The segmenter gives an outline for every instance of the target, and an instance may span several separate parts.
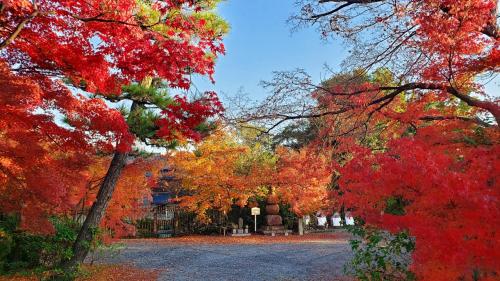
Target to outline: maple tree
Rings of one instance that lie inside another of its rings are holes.
[[[341,175],[339,185],[344,194],[342,198],[347,206],[356,207],[356,213],[370,224],[396,232],[406,230],[417,239],[411,268],[420,280],[493,280],[497,278],[500,269],[495,261],[499,258],[494,246],[498,240],[498,216],[500,212],[498,205],[498,178],[500,166],[498,132],[471,127],[465,128],[460,124],[440,123],[420,127],[415,135],[391,140],[383,152],[373,153],[371,149],[364,147],[351,148],[352,159],[338,169]]]
[[[66,130],[53,123],[44,115],[36,115],[31,112],[42,104],[43,91],[31,80],[11,74],[8,67],[4,63],[0,63],[0,86],[3,90],[0,101],[0,156],[0,197],[2,201],[0,205],[0,211],[6,213],[17,212],[20,216],[21,227],[35,232],[50,233],[53,229],[47,218],[52,215],[64,213],[71,209],[71,205],[67,199],[73,186],[78,186],[83,176],[81,172],[91,162],[87,154],[88,145],[80,132]]]
[[[335,204],[330,201],[329,190],[333,169],[327,154],[315,150],[316,146],[307,146],[298,151],[282,148],[278,148],[277,153],[278,160],[274,183],[273,185],[276,189],[276,193],[280,196],[282,201],[290,204],[293,212],[300,216],[314,213],[320,210],[331,208]]]
[[[413,254],[411,268],[421,280],[493,280],[498,273],[498,267],[489,261],[498,259],[497,254],[489,250],[498,238],[496,224],[498,195],[497,190],[499,160],[496,151],[499,145],[498,126],[479,118],[481,109],[451,100],[440,92],[423,92],[413,89],[390,90],[397,87],[397,80],[392,72],[386,68],[380,68],[369,75],[355,72],[338,75],[317,86],[298,72],[278,74],[279,78],[266,84],[281,92],[269,98],[278,101],[287,99],[284,95],[295,94],[315,100],[307,109],[302,103],[287,107],[281,104],[259,109],[265,118],[281,118],[270,129],[277,128],[285,121],[312,118],[317,129],[316,138],[299,151],[309,158],[313,158],[310,150],[326,152],[327,165],[335,165],[331,186],[338,191],[329,193],[334,197],[329,207],[336,209],[343,206],[353,211],[370,226],[375,226],[395,232],[406,231],[416,239],[416,249]],[[319,168],[304,157],[295,165],[305,171],[308,166]],[[369,91],[373,85],[388,85],[388,90],[381,93]],[[300,181],[305,184],[313,175]],[[390,99],[385,100],[385,95],[391,95]],[[492,225],[484,225],[491,221]]]
[[[152,175],[154,171],[158,171],[164,168],[166,163],[160,156],[141,156],[129,159],[117,183],[115,191],[100,225],[105,231],[111,231],[111,235],[104,235],[103,239],[127,237],[135,235],[135,228],[133,222],[145,215],[148,210],[143,204],[145,199],[150,199],[151,195],[151,188],[154,187],[158,179]],[[79,184],[72,187],[69,192],[68,201],[72,207],[71,213],[78,221],[82,215],[84,216],[94,201],[98,190],[99,184],[105,175],[111,159],[110,157],[93,157],[91,163],[86,169],[81,172],[82,176]]]
[[[336,202],[352,210],[370,226],[375,226],[395,232],[408,231],[416,240],[416,249],[413,253],[411,268],[420,280],[490,280],[494,279],[499,269],[495,264],[488,261],[498,259],[496,252],[487,250],[497,241],[498,230],[495,222],[499,210],[496,205],[498,198],[498,166],[500,162],[496,152],[499,146],[498,127],[481,121],[476,117],[477,109],[463,104],[450,103],[438,93],[428,93],[422,97],[412,90],[373,111],[363,107],[334,114],[321,115],[338,109],[339,99],[319,90],[313,93],[319,104],[317,111],[322,126],[314,145],[332,149],[331,159],[335,165],[335,176],[332,181],[339,191]],[[337,83],[334,78],[328,86],[340,89],[357,89],[367,83],[393,83],[391,73],[382,69],[355,83],[348,78],[349,84]],[[486,227],[485,222],[492,222],[492,226]]]
[[[212,75],[216,57],[225,51],[221,40],[228,27],[213,11],[219,1],[134,1],[130,0],[116,1],[31,1],[2,1],[0,8],[0,57],[2,69],[2,82],[6,85],[1,97],[3,109],[10,114],[2,114],[1,133],[7,137],[6,144],[17,147],[27,139],[37,148],[42,142],[62,146],[58,149],[71,157],[75,153],[114,152],[113,158],[74,246],[74,256],[67,266],[72,267],[83,260],[89,249],[84,245],[92,239],[91,230],[99,225],[135,138],[148,143],[167,145],[176,139],[199,138],[198,127],[206,118],[223,110],[215,94],[210,93],[193,102],[181,97],[169,98],[165,88],[189,88],[191,74]],[[102,99],[114,102],[132,101],[131,110],[123,115],[117,110],[110,108]],[[2,152],[2,166],[14,167],[11,163],[18,156]],[[42,186],[62,197],[65,192],[56,182]],[[27,133],[23,133],[8,125],[16,118]],[[47,150],[33,150],[32,159],[49,155]],[[15,174],[3,173],[2,178],[16,178]],[[11,97],[18,97],[20,103],[16,104]],[[64,116],[65,125],[61,124],[59,116]],[[140,129],[137,124],[147,125],[147,129]],[[26,191],[30,190],[32,182],[27,182]],[[154,76],[162,83],[150,78]]]
[[[214,209],[227,213],[234,204],[244,208],[249,198],[267,193],[265,183],[268,173],[263,171],[270,168],[271,162],[257,161],[255,150],[251,146],[237,142],[238,136],[233,132],[220,129],[189,151],[177,151],[167,158],[173,169],[173,176],[181,180],[184,195],[181,194],[178,198],[180,205],[188,210],[195,212],[200,220],[207,220],[207,210]]]
[[[377,79],[344,87],[340,85],[314,85],[305,77],[300,86],[319,94],[328,106],[325,110],[303,115],[327,117],[331,130],[327,131],[343,158],[338,160],[340,176],[339,185],[347,206],[355,206],[367,223],[395,231],[407,230],[417,238],[412,268],[421,280],[494,280],[499,272],[498,266],[490,261],[499,259],[490,248],[498,238],[495,220],[498,215],[498,178],[498,137],[499,111],[498,100],[487,96],[479,76],[497,72],[499,63],[498,50],[497,1],[431,1],[308,1],[295,19],[298,24],[317,24],[325,37],[334,34],[346,39],[352,45],[352,55],[348,60],[352,66],[360,67],[366,71],[383,65],[389,68],[390,79]],[[484,112],[492,115],[496,121],[485,122]],[[393,208],[398,210],[399,214],[387,214]]]

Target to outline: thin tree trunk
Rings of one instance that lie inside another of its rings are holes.
[[[125,165],[128,153],[115,152],[113,158],[98,192],[96,199],[91,208],[80,230],[73,247],[73,257],[62,266],[69,270],[73,270],[77,265],[83,262],[90,249],[90,245],[93,239],[93,232],[98,228],[102,218],[104,215],[109,202],[111,198],[117,182],[122,171]]]

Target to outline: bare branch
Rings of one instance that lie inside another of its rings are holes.
[[[491,127],[491,124],[488,123],[484,121],[479,118],[474,118],[459,116],[424,116],[419,118],[419,120],[426,121],[436,121],[453,120],[457,120],[475,123],[482,126],[487,127]]]

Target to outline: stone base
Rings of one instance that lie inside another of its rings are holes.
[[[229,233],[228,236],[235,237],[242,237],[251,236],[251,234],[249,233]]]
[[[263,226],[260,231],[262,233],[265,235],[287,235],[293,231],[289,230],[286,230],[283,225],[278,225],[280,226]]]
[[[248,229],[244,229],[240,228],[241,229],[232,229],[232,231],[227,234],[228,236],[239,237],[249,236],[251,235],[248,231]]]
[[[283,225],[279,225],[273,226],[266,225],[262,226],[261,230],[264,231],[282,231],[284,230],[284,226]]]

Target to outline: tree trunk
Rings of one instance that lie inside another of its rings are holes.
[[[115,152],[113,158],[103,181],[98,192],[96,199],[91,208],[83,224],[73,245],[73,257],[67,262],[63,266],[65,269],[72,270],[79,264],[83,262],[90,249],[90,245],[93,239],[93,233],[98,227],[105,212],[114,190],[118,179],[125,165],[128,153]]]

